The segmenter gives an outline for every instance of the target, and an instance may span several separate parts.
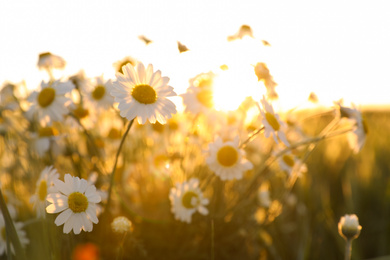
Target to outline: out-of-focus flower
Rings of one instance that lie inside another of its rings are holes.
[[[289,152],[282,152],[278,161],[280,167],[282,171],[283,171],[289,175],[293,172],[299,176],[301,176],[302,173],[307,171],[307,169],[306,164],[302,163],[293,153]]]
[[[203,215],[208,215],[208,210],[205,206],[209,203],[208,199],[203,197],[203,195],[199,187],[199,180],[195,178],[191,178],[188,182],[177,183],[175,187],[171,188],[170,192],[169,197],[171,204],[171,210],[174,215],[175,219],[185,222],[190,223],[193,215],[197,211]]]
[[[90,81],[85,84],[82,92],[86,97],[85,101],[94,108],[99,111],[106,110],[110,109],[114,103],[114,97],[110,93],[112,89],[112,84],[111,80],[104,80],[103,76],[99,76]]]
[[[289,146],[289,144],[285,135],[284,131],[286,127],[285,123],[281,121],[279,115],[275,113],[273,108],[271,104],[266,100],[264,96],[263,95],[263,99],[261,101],[262,107],[258,106],[261,114],[262,116],[262,122],[264,126],[264,134],[267,138],[272,135],[276,143],[279,143],[279,140],[283,142],[285,145]]]
[[[350,147],[354,153],[358,153],[364,145],[366,138],[367,133],[368,135],[368,127],[361,113],[353,103],[351,108],[342,105],[342,100],[339,101],[334,103],[339,107],[339,114],[341,118],[345,118],[350,121],[353,125],[353,130],[347,134],[348,143]]]
[[[123,74],[123,72],[122,68],[128,64],[133,65],[131,66],[136,66],[137,62],[134,58],[128,56],[124,58],[123,59],[116,62],[113,65],[115,69],[115,71]]]
[[[112,230],[116,233],[123,234],[131,231],[132,229],[132,225],[131,221],[127,218],[123,216],[115,217],[111,224],[111,226]]]
[[[261,206],[265,208],[269,208],[271,204],[272,201],[270,197],[269,186],[269,184],[267,183],[263,183],[260,187],[257,194],[257,198],[260,205]]]
[[[64,82],[58,81],[50,82],[46,83],[42,81],[41,85],[41,89],[30,94],[27,101],[31,102],[31,105],[27,112],[27,116],[32,120],[35,114],[39,122],[42,126],[51,125],[55,121],[62,121],[64,116],[68,113],[68,107],[72,101],[67,95],[74,89],[73,83],[69,81]]]
[[[341,218],[338,224],[338,230],[340,235],[346,240],[355,239],[359,236],[362,228],[359,224],[359,222],[358,217],[354,214],[348,215],[350,214],[347,214],[342,217]]]
[[[153,42],[151,41],[153,40],[151,40],[145,36],[143,35],[139,35],[138,38],[139,39],[145,43],[147,45]]]
[[[54,187],[54,180],[57,180],[59,178],[59,174],[56,169],[52,166],[48,166],[43,169],[38,180],[37,181],[35,194],[31,196],[30,201],[33,205],[33,208],[36,212],[37,217],[44,217],[45,215],[45,209],[47,205],[46,196],[51,193],[56,192],[56,190]]]
[[[206,161],[210,169],[218,176],[223,180],[241,179],[245,171],[251,170],[253,167],[252,163],[245,159],[245,151],[239,148],[239,139],[235,138],[234,140],[230,141],[223,142],[221,138],[218,137],[215,142],[209,145],[209,155]]]
[[[185,112],[189,112],[195,114],[195,115],[201,113],[206,114],[213,110],[213,106],[214,108],[213,92],[211,88],[206,87],[200,88],[191,87],[187,89],[186,93],[180,95],[183,99],[183,103],[185,106]]]
[[[31,133],[33,148],[34,146],[35,150],[39,156],[43,156],[49,149],[51,144],[55,145],[55,141],[59,138],[59,133],[57,129],[53,126],[45,126],[47,127],[43,127],[39,128],[38,133]]]
[[[267,95],[269,99],[277,99],[278,95],[276,91],[275,90],[275,86],[276,88],[277,84],[274,80],[272,75],[271,75],[269,70],[266,64],[261,62],[260,62],[256,64],[254,69],[255,71],[256,76],[258,77],[258,81],[262,81],[264,84],[267,90]]]
[[[66,65],[66,64],[65,60],[61,57],[57,55],[52,54],[49,52],[45,52],[47,53],[43,53],[39,54],[38,64],[37,65],[39,69],[44,69],[48,70],[55,69],[64,69]]]
[[[2,214],[0,211],[0,255],[8,254],[7,249],[7,240],[5,226],[5,222]],[[14,226],[20,242],[23,248],[24,247],[30,242],[25,231],[23,230],[24,224],[21,222],[14,222]],[[14,252],[15,254],[13,245],[11,243],[11,250],[13,254]]]
[[[318,98],[316,94],[313,92],[312,91],[309,95],[308,100],[313,103],[317,103],[318,102]]]
[[[81,230],[88,232],[92,231],[93,227],[92,223],[98,224],[98,219],[96,215],[96,203],[100,203],[101,199],[96,190],[95,186],[89,183],[84,179],[74,177],[69,174],[65,174],[64,181],[58,180],[54,180],[54,185],[59,192],[47,194],[47,201],[51,203],[46,209],[47,213],[57,213],[62,212],[55,218],[55,223],[58,227],[64,223],[63,232],[68,233],[73,229],[74,234],[80,234]]]
[[[171,86],[167,85],[169,81],[169,77],[161,77],[161,72],[158,70],[153,73],[153,67],[150,63],[146,69],[142,63],[138,63],[135,67],[129,64],[123,67],[124,74],[116,73],[117,78],[113,83],[113,88],[111,94],[119,104],[118,106],[121,116],[131,120],[137,117],[138,123],[143,124],[148,120],[151,124],[157,121],[162,124],[166,123],[167,119],[172,117],[176,112],[175,104],[166,97],[176,96],[176,94]]]
[[[181,43],[182,42],[177,41],[178,49],[180,53],[187,52],[185,51],[189,51],[190,50],[186,47],[187,46]]]
[[[74,249],[72,255],[72,260],[99,260],[100,258],[100,251],[98,246],[92,243],[87,243],[83,244],[78,244]]]
[[[231,41],[239,39],[243,39],[244,36],[248,36],[252,38],[253,38],[253,33],[251,27],[248,25],[242,25],[239,29],[237,33],[233,35],[227,37],[228,41]]]

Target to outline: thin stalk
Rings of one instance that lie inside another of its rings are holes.
[[[114,183],[114,178],[117,166],[118,159],[122,148],[126,137],[128,134],[130,130],[132,125],[133,125],[134,119],[132,119],[129,124],[121,140],[118,150],[116,154],[115,161],[111,174],[110,179],[110,183],[108,191],[107,204],[106,202],[105,211],[107,211],[108,210],[111,202],[111,198],[112,190]]]
[[[345,260],[349,260],[351,259],[352,245],[352,239],[346,239],[345,255],[345,259],[344,257]]]

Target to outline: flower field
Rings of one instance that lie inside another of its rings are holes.
[[[48,77],[37,87],[7,82],[3,83],[0,94],[0,178],[1,184],[0,259],[63,259],[86,260],[109,259],[363,259],[390,259],[389,237],[390,193],[389,131],[390,113],[385,110],[361,110],[358,105],[344,104],[342,98],[329,107],[320,106],[314,93],[308,99],[311,108],[297,108],[279,112],[274,103],[278,101],[277,85],[267,65],[260,61],[252,69],[265,93],[259,101],[248,96],[235,111],[215,109],[213,84],[218,72],[203,71],[189,79],[185,93],[177,93],[168,76],[153,65],[134,60],[119,61],[114,78],[88,77],[81,73],[56,79],[54,71],[65,68],[66,62],[62,57],[49,53],[41,53],[38,60],[38,68],[47,72]],[[179,98],[183,109],[179,109],[172,97]]]

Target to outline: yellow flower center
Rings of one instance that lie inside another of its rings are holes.
[[[68,202],[69,208],[75,213],[85,212],[88,207],[88,201],[87,197],[83,194],[79,192],[74,192],[70,194],[68,198]]]
[[[111,128],[108,134],[108,138],[113,139],[120,139],[121,137],[121,132],[116,128]]]
[[[99,85],[93,90],[92,95],[92,97],[96,100],[101,100],[104,96],[106,92],[106,88],[104,86],[100,85]]]
[[[192,191],[188,191],[183,195],[182,199],[182,203],[184,207],[188,209],[192,209],[195,208],[196,205],[193,205],[192,202],[193,198],[199,199],[198,195],[194,192]]]
[[[156,102],[157,100],[157,95],[155,90],[150,86],[146,84],[139,84],[141,85],[136,85],[133,89],[131,94],[135,100],[136,100],[140,103],[145,104],[152,104]]]
[[[201,77],[197,79],[194,83],[195,83],[194,85],[201,88],[204,87],[211,87],[213,84],[213,78],[208,76],[201,76]]]
[[[207,89],[199,92],[196,97],[200,103],[208,108],[212,108],[213,106],[213,94],[211,90],[207,90]]]
[[[58,130],[56,128],[52,127],[44,127],[40,129],[39,129],[38,133],[39,137],[49,137],[58,135]]]
[[[295,162],[292,156],[290,155],[283,155],[282,159],[284,163],[288,165],[289,167],[293,167],[295,163]]]
[[[217,153],[217,159],[219,163],[223,166],[228,167],[232,166],[237,162],[238,158],[238,153],[236,149],[233,147],[228,145],[219,149],[219,150]]]
[[[87,109],[85,109],[81,106],[79,106],[73,111],[75,116],[79,119],[81,119],[87,117],[89,114],[89,110]]]
[[[47,184],[46,180],[42,180],[40,183],[39,187],[38,188],[38,196],[40,201],[45,201],[47,194]]]
[[[37,98],[38,102],[39,105],[44,108],[50,105],[54,101],[55,97],[55,93],[56,93],[54,88],[48,87],[49,88],[44,88],[39,94]]]
[[[275,131],[278,131],[280,127],[280,125],[277,119],[274,114],[267,112],[265,113],[265,117],[267,121]]]

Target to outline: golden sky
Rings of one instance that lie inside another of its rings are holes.
[[[188,86],[188,79],[202,72],[218,71],[220,65],[227,64],[229,68],[226,78],[221,81],[225,100],[230,103],[240,95],[254,94],[258,99],[265,91],[254,75],[253,66],[258,62],[265,62],[278,85],[276,89],[280,97],[280,103],[292,107],[306,101],[310,92],[315,92],[320,100],[326,105],[343,98],[346,104],[353,102],[358,105],[389,104],[390,80],[389,74],[390,48],[390,3],[386,1],[327,1],[322,3],[315,1],[175,1],[89,1],[70,1],[17,0],[0,2],[0,83],[7,81],[18,82],[24,78],[30,88],[36,88],[41,80],[47,80],[47,75],[36,67],[39,53],[48,52],[62,56],[67,62],[67,68],[61,75],[69,76],[83,68],[89,77],[104,74],[108,78],[114,78],[113,63],[129,55],[145,63],[150,63],[171,79],[170,83],[180,95]],[[247,37],[231,42],[227,42],[227,37],[236,33],[243,23],[251,26],[254,38]],[[186,45],[191,50],[180,54],[177,48],[177,40]],[[147,46],[137,38],[143,34],[154,42]],[[267,40],[272,46],[264,46],[260,40]]]

